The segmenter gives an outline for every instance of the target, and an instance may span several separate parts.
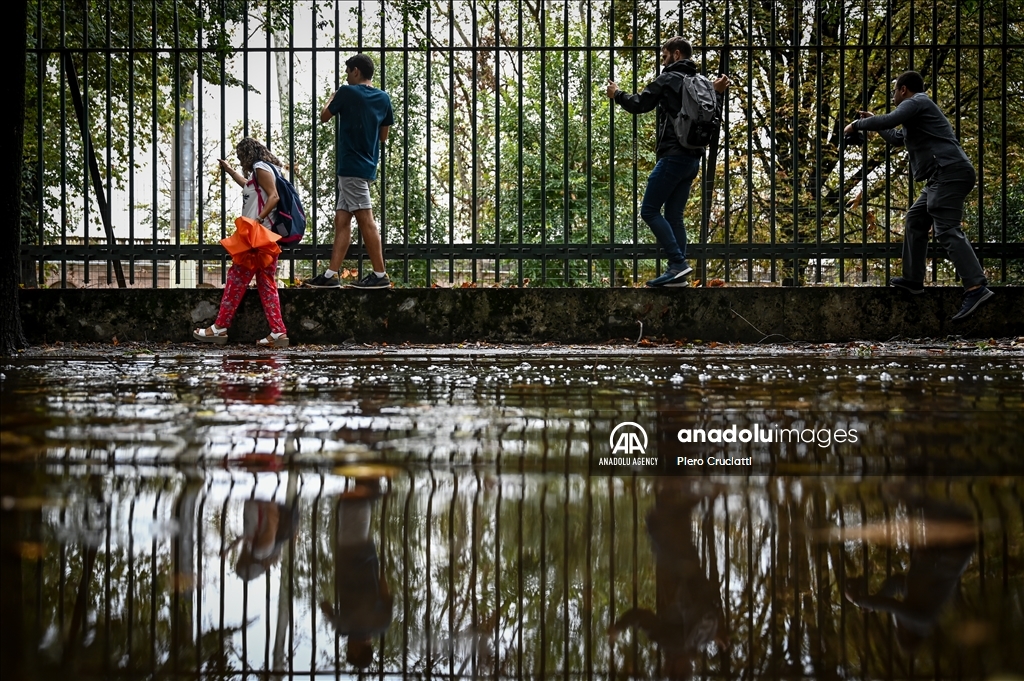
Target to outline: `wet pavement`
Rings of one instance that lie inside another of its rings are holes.
[[[1024,352],[1013,340],[969,345],[946,342],[798,347],[350,347],[266,353],[154,345],[36,348],[3,364],[0,383],[5,637],[11,629],[23,678],[330,676],[362,673],[401,677],[988,678],[1024,672]],[[605,457],[633,460],[625,466],[600,466]]]

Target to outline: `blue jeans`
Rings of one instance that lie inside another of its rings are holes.
[[[648,180],[641,207],[641,216],[651,229],[660,245],[666,251],[670,268],[680,268],[684,266],[687,236],[683,221],[683,212],[690,193],[692,184],[699,171],[701,158],[694,156],[667,156],[658,160]]]

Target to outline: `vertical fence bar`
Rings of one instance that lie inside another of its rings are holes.
[[[172,97],[174,128],[172,135],[172,162],[171,197],[174,243],[176,247],[181,246],[182,208],[182,197],[187,190],[182,181],[182,156],[183,148],[181,107],[183,102],[182,93],[181,50],[180,36],[181,32],[180,16],[178,0],[173,0],[173,72]],[[181,283],[181,259],[177,256],[174,260],[174,283]],[[168,275],[170,281],[171,276],[170,271]]]
[[[615,161],[615,119],[616,107],[614,101],[609,101],[609,219],[609,232],[608,243],[613,246],[616,244],[615,233],[616,196],[615,192],[616,184]],[[608,50],[609,54],[608,79],[615,81],[615,36],[614,31],[615,9],[615,0],[610,0],[609,7],[610,20],[608,30],[609,45]],[[615,266],[615,259],[613,255],[609,260],[609,287],[616,287]]]
[[[448,118],[448,167],[449,171],[447,192],[448,196],[448,236],[447,243],[452,247],[456,243],[455,228],[455,148],[458,143],[455,137],[456,95],[455,70],[455,27],[454,0],[449,0],[448,5],[448,75],[449,79]],[[453,248],[449,257],[448,278],[449,284],[454,284],[455,258]]]
[[[288,89],[288,119],[287,123],[288,139],[288,157],[287,162],[290,167],[289,177],[292,184],[298,186],[295,141],[295,89],[291,85]],[[294,3],[289,8],[288,43],[288,83],[295,83],[295,20]],[[289,266],[289,280],[293,285],[295,281],[296,263],[294,257],[288,258]],[[314,25],[312,32],[315,36],[315,23],[316,7],[310,7]],[[315,107],[308,113],[314,119],[313,128],[316,129],[316,112]],[[311,80],[313,86],[311,90],[315,92],[315,80]],[[314,168],[316,164],[314,157]]]
[[[496,247],[502,243],[501,232],[502,188],[501,184],[502,172],[501,136],[502,68],[501,47],[502,43],[501,24],[501,4],[495,0],[493,12],[494,52],[494,202],[494,243]],[[501,260],[499,247],[494,262],[494,278],[495,284],[501,284]]]
[[[1008,112],[1010,97],[1008,85],[1009,57],[1008,35],[1009,29],[1008,3],[1003,2],[1002,7],[1001,36],[1001,80],[1000,97],[1001,119],[1001,138],[1005,141],[1008,129]],[[1001,224],[1001,243],[1006,245],[1009,241],[1007,228],[1010,214],[1009,208],[1010,194],[1010,188],[1008,176],[1008,155],[1007,144],[1000,144],[1001,150],[1000,156],[1001,168],[1001,206],[1000,210]],[[1004,252],[1000,257],[1001,271],[1000,281],[1005,284],[1008,280],[1008,265],[1006,256]]]
[[[159,57],[158,38],[158,21],[157,0],[151,0],[151,45],[152,49],[151,90],[151,139],[152,151],[150,160],[152,188],[151,224],[151,243],[154,247],[158,243],[159,225],[159,187],[158,170],[159,166],[158,155],[159,138],[158,129],[158,61]],[[153,289],[158,287],[159,261],[154,253],[151,276]]]
[[[977,100],[977,132],[978,148],[977,180],[976,184],[978,193],[977,206],[977,219],[978,227],[977,242],[978,258],[984,271],[985,239],[985,143],[986,137],[984,119],[986,83],[985,72],[985,2],[982,0],[977,3],[978,37],[978,55],[977,59],[978,73],[976,82],[978,87]]]
[[[470,242],[474,245],[478,243],[478,217],[481,200],[479,196],[478,177],[481,163],[478,153],[478,105],[479,61],[486,58],[486,53],[480,49],[478,21],[478,8],[477,1],[473,0],[471,7],[471,31],[472,41],[470,55],[472,64],[471,69],[472,80],[470,89],[471,97],[471,149],[470,153],[471,183],[470,192],[471,200],[469,206],[471,212],[470,217]],[[478,261],[475,256],[471,261],[471,282],[476,284],[478,276]]]
[[[815,101],[813,105],[814,156],[815,160],[814,173],[812,177],[815,203],[815,242],[818,249],[822,247],[822,224],[824,219],[821,196],[824,189],[822,137],[826,129],[822,114],[822,107],[825,100],[823,83],[825,59],[824,48],[824,38],[822,9],[820,0],[814,0],[814,28],[815,43],[811,46],[814,50],[816,76],[815,81]],[[815,283],[822,283],[822,258],[816,258]]]
[[[451,478],[452,489],[448,512],[448,534],[447,538],[448,550],[448,598],[446,603],[448,618],[448,632],[449,640],[455,640],[456,635],[455,622],[455,611],[457,603],[455,581],[455,567],[457,560],[455,527],[457,520],[456,511],[459,500],[459,475],[453,474]],[[448,651],[448,678],[455,679],[455,662],[456,650],[454,646]],[[448,17],[454,23],[452,15]]]
[[[197,244],[201,246],[205,243],[204,186],[204,174],[202,164],[205,152],[204,139],[205,128],[204,123],[204,45],[204,29],[205,19],[203,15],[205,8],[199,5],[196,9],[197,33],[197,67],[194,85],[193,97],[196,102],[196,114],[198,143],[194,153],[196,192],[196,201],[193,217],[195,221],[196,237]],[[196,285],[204,284],[204,271],[203,262],[200,258],[197,262],[189,262],[188,266],[196,272]]]
[[[42,246],[46,243],[45,228],[46,224],[44,194],[45,160],[42,151],[44,147],[44,132],[43,128],[44,112],[44,100],[43,96],[48,57],[48,47],[44,42],[42,2],[37,2],[36,7],[35,45],[37,49],[36,58],[37,71],[36,78],[36,120],[37,156],[35,187],[37,218],[35,239],[29,238],[28,242],[35,241],[36,246]],[[46,286],[45,267],[45,259],[40,258],[37,264],[32,265],[36,271],[37,283],[39,287]]]
[[[702,248],[706,249],[710,240],[710,232],[709,225],[712,196],[711,189],[713,181],[713,160],[708,159],[708,153],[703,153],[700,159],[701,171],[700,188],[700,209],[699,242]],[[707,0],[702,0],[700,13],[701,21],[701,44],[703,48],[700,71],[701,75],[708,76],[709,51],[707,41],[708,37],[707,18]],[[709,259],[706,255],[701,258],[697,276],[702,286],[707,286]],[[717,145],[711,144],[713,149]],[[670,121],[664,122],[667,126]]]
[[[437,481],[432,469],[430,475],[430,483],[426,508],[426,515],[427,521],[424,525],[425,563],[425,574],[429,575],[433,574],[432,560],[433,556],[432,544],[434,524],[433,513],[434,498],[437,492]],[[433,589],[426,589],[423,627],[425,634],[427,669],[433,674],[435,665],[434,656],[434,637],[431,626],[433,617],[432,609],[433,595]]]
[[[225,95],[226,57],[220,53],[217,57],[217,62],[219,81],[219,115],[218,132],[219,136],[218,147],[218,167],[220,159],[226,159],[226,100]],[[217,178],[218,176],[220,200],[219,204],[219,238],[226,238],[226,199],[227,177],[221,168],[218,168]],[[220,280],[223,284],[226,277],[226,259],[222,258],[220,262],[221,275]],[[201,278],[205,272],[205,262],[201,260],[198,264]],[[220,0],[219,10],[222,17],[225,13],[225,0]]]
[[[60,139],[61,159],[67,158],[68,147],[66,106],[67,102],[67,75],[60,62],[67,49],[66,33],[67,29],[66,2],[62,0],[60,8],[60,29],[58,67],[60,75]],[[68,222],[67,195],[67,171],[65,163],[60,163],[59,179],[60,183],[60,245],[65,248],[67,244],[67,226]],[[67,288],[67,256],[62,254],[61,263],[61,288]]]
[[[432,260],[429,255],[431,251],[430,247],[433,243],[432,234],[432,173],[433,165],[432,142],[432,58],[434,46],[432,36],[432,7],[428,5],[426,11],[426,34],[425,38],[426,50],[426,81],[425,152],[426,161],[425,178],[426,189],[424,198],[425,218],[425,239],[428,255],[425,261],[425,280],[424,285],[429,288],[433,284]]]
[[[502,474],[501,445],[499,440],[499,451],[495,460],[494,480],[496,481],[496,492],[494,516],[494,552],[493,556],[494,572],[494,585],[493,589],[494,607],[492,618],[493,622],[493,632],[481,632],[484,633],[491,633],[494,644],[493,667],[491,674],[496,680],[499,676],[501,665],[501,652],[499,648],[503,609],[501,580],[502,576],[501,545],[501,525],[504,482]],[[497,15],[498,7],[496,2],[495,10]]]
[[[131,171],[128,175],[128,243],[132,252],[129,258],[129,281],[133,286],[135,282],[135,220],[135,116],[129,116],[128,125],[128,160]],[[130,111],[135,111],[135,68],[137,60],[135,42],[135,3],[129,3],[127,8],[128,20],[127,60],[128,64],[128,107]]]
[[[616,544],[615,539],[616,535],[615,492],[614,480],[610,476],[607,481],[608,501],[608,507],[607,530],[609,549],[608,567],[609,571],[608,578],[608,619],[605,630],[616,622],[616,606],[617,602],[615,584],[616,567],[615,562]],[[615,653],[613,646],[608,646],[608,678],[614,678],[616,674]]]
[[[792,27],[791,42],[792,67],[791,80],[793,113],[790,149],[791,157],[793,237],[794,253],[792,264],[792,286],[801,286],[803,278],[799,248],[801,237],[801,196],[800,177],[801,171],[800,162],[802,154],[800,128],[801,83],[802,49],[802,42],[800,2],[792,2]]]
[[[524,85],[524,65],[523,0],[518,1],[518,14],[519,20],[517,24],[518,31],[517,52],[518,69],[517,73],[518,83],[518,107],[517,111],[518,121],[518,138],[517,201],[518,205],[517,218],[517,243],[519,254],[517,261],[517,285],[522,288],[524,277],[523,248],[524,210],[525,206],[524,191],[524,154],[523,147],[524,113],[523,109],[524,105],[523,89]]]
[[[769,74],[770,102],[770,130],[776,130],[776,114],[778,110],[777,83],[777,69],[775,53],[778,48],[776,28],[778,24],[779,8],[773,2],[771,12],[771,28],[769,32],[769,56],[770,61]],[[771,212],[769,216],[770,244],[775,247],[777,241],[777,229],[776,212],[777,200],[776,180],[777,174],[774,170],[778,156],[778,147],[776,135],[772,135],[770,144],[771,152],[771,164],[769,172],[770,180],[770,200]],[[771,281],[775,282],[777,278],[776,253],[772,248],[771,263]]]
[[[847,41],[846,29],[848,16],[847,11],[841,11],[838,20],[838,36],[839,44],[838,48],[839,76],[838,80],[840,108],[836,112],[837,120],[833,127],[834,137],[838,150],[837,161],[838,173],[836,199],[836,206],[838,230],[837,238],[840,246],[840,256],[837,261],[838,265],[838,278],[840,283],[845,283],[845,228],[846,206],[845,202],[846,190],[846,172],[845,159],[847,146],[842,138],[844,126],[853,119],[850,116],[851,112],[847,110],[846,77],[846,65]]]
[[[540,276],[542,284],[547,284],[547,260],[543,250],[547,243],[548,222],[547,217],[547,87],[548,65],[547,22],[547,7],[546,0],[539,0],[540,30],[539,50],[540,62],[540,119],[539,123],[540,133],[540,220],[539,227],[542,250]]]
[[[81,3],[82,13],[81,18],[82,24],[81,45],[82,67],[80,82],[81,88],[82,110],[79,122],[82,130],[82,145],[83,155],[82,176],[82,226],[84,234],[84,243],[86,247],[90,246],[90,211],[89,188],[89,158],[95,151],[91,137],[90,98],[89,86],[90,82],[89,71],[89,3]],[[91,274],[90,259],[87,255],[83,261],[83,279],[87,287],[91,282]],[[69,54],[68,62],[73,62]]]
[[[592,137],[593,133],[592,116],[586,116],[586,176],[587,186],[586,195],[587,199],[586,208],[586,243],[588,247],[588,256],[586,261],[587,271],[587,283],[593,283],[594,265],[594,259],[590,254],[593,243],[593,150]],[[586,111],[594,111],[593,98],[593,52],[590,48],[593,43],[593,37],[592,4],[588,2],[586,18],[586,42],[585,91]]]
[[[865,135],[865,143],[861,145],[861,200],[860,204],[861,212],[861,242],[862,247],[861,270],[861,282],[867,282],[868,262],[865,246],[868,244],[867,229],[869,192],[868,191],[868,175],[867,168],[869,159],[867,141],[867,135]],[[862,98],[860,110],[870,110],[870,91],[868,71],[869,54],[871,48],[868,41],[868,21],[870,16],[868,0],[864,0],[862,11],[861,30],[861,37],[862,51],[861,56]]]
[[[746,200],[747,226],[747,244],[754,244],[754,160],[752,151],[753,147],[753,134],[754,122],[752,105],[754,88],[753,78],[754,64],[754,45],[753,22],[747,22],[747,33],[743,37],[746,53],[746,82],[740,85],[746,89],[746,112],[745,116],[746,126],[746,148],[747,170],[746,180],[747,194]],[[747,258],[747,282],[753,281],[754,269],[754,258]],[[747,16],[754,17],[754,0],[747,0]]]
[[[661,56],[661,46],[667,40],[662,36],[661,15],[661,3],[655,5],[655,29],[652,43],[652,47],[654,51],[654,76],[656,80],[661,74],[662,61]],[[655,157],[660,127],[657,119],[660,114],[660,106],[655,110]],[[661,272],[660,264],[662,260],[658,257],[654,258],[655,269],[655,276],[660,276]],[[671,123],[666,120],[665,125]],[[683,248],[685,256],[686,248]],[[639,194],[639,186],[637,190]]]
[[[569,19],[569,2],[563,4],[563,71],[561,105],[563,111],[562,132],[563,146],[562,150],[563,162],[562,167],[563,181],[562,202],[563,206],[562,217],[562,240],[564,256],[563,264],[562,281],[564,286],[571,286],[570,273],[570,259],[568,245],[570,241],[571,219],[571,190],[570,186],[569,133],[570,124],[569,109],[569,80],[570,58]]]
[[[380,157],[379,161],[380,169],[380,216],[378,224],[382,253],[387,246],[388,203],[388,186],[389,186],[387,169],[388,149],[386,141],[380,141]],[[380,22],[380,89],[387,92],[387,50],[384,8],[383,3],[378,14]],[[377,132],[379,140],[379,127]]]
[[[887,7],[887,19],[885,29],[885,85],[884,89],[886,111],[890,110],[892,106],[893,89],[892,84],[892,20],[895,12],[892,1]],[[888,227],[892,222],[893,215],[892,202],[892,150],[887,143],[884,148],[885,158],[885,204],[884,208],[886,217],[885,243],[889,244],[891,231]],[[891,258],[887,257],[885,261],[886,275],[887,281],[889,276]],[[866,282],[868,278],[868,273],[866,267],[861,279]],[[867,239],[867,224],[865,224],[865,242]],[[864,205],[868,205],[868,196],[865,197]],[[865,83],[865,89],[869,85]]]
[[[311,159],[309,171],[310,183],[310,190],[309,201],[307,205],[308,223],[311,233],[311,238],[314,248],[319,242],[318,218],[319,214],[319,138],[321,126],[317,117],[318,113],[322,108],[318,96],[317,66],[319,57],[318,46],[319,29],[318,20],[320,10],[317,5],[311,8],[310,19],[310,81],[312,86],[310,92],[310,114],[313,118],[313,124],[310,131]],[[316,276],[318,260],[315,256],[311,259],[309,274],[310,278]]]
[[[106,224],[111,225],[112,201],[112,141],[111,100],[110,95],[112,88],[111,64],[112,33],[110,0],[105,1],[105,37],[104,56],[105,78],[104,86],[107,95],[104,99],[105,154],[105,166],[104,189],[107,199],[107,214],[105,218]],[[107,258],[106,265],[106,284],[111,284],[113,277],[113,262]],[[110,239],[111,247],[116,243],[116,239]]]
[[[135,642],[135,589],[136,583],[135,560],[135,532],[128,531],[126,555],[127,567],[126,573],[128,596],[125,600],[126,620],[129,626],[126,627],[126,645],[127,651],[126,655],[128,668],[137,669],[137,664],[134,660]],[[128,519],[128,528],[134,527],[134,520],[137,500],[137,496],[133,496],[129,504]]]
[[[275,52],[272,35],[271,16],[273,0],[266,0],[265,13],[263,20],[264,46],[259,49],[264,58],[264,89],[263,94],[265,108],[264,115],[264,145],[269,149],[273,149],[272,136],[273,125],[272,116],[272,103],[274,83],[272,68]],[[256,176],[255,169],[252,176]]]
[[[724,141],[722,145],[723,166],[722,175],[724,209],[722,214],[723,240],[725,247],[725,256],[723,260],[724,280],[731,283],[731,273],[732,261],[729,256],[732,240],[730,221],[731,213],[731,172],[730,160],[731,156],[729,95],[726,89],[722,118],[723,136]],[[718,74],[709,74],[713,78],[720,74],[728,75],[731,64],[731,35],[730,31],[731,13],[731,0],[725,0],[725,12],[724,17],[723,40]],[[717,167],[717,158],[713,158],[712,163],[712,168]],[[712,183],[711,190],[715,189]],[[711,180],[715,179],[713,173]]]

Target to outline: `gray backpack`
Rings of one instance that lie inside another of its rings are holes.
[[[675,132],[680,144],[684,147],[694,149],[702,149],[708,146],[713,139],[717,139],[721,126],[721,122],[717,115],[716,104],[716,95],[711,80],[700,74],[693,75],[681,74],[683,80],[680,112],[673,120]]]

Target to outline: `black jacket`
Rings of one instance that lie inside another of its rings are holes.
[[[948,120],[936,104],[926,93],[917,93],[900,103],[894,111],[854,121],[854,129],[877,131],[889,144],[906,147],[909,156],[914,180],[925,180],[931,177],[937,168],[963,163],[970,164],[970,160],[961,147]],[[901,125],[902,129],[896,129],[896,125]]]
[[[683,75],[693,75],[698,73],[694,62],[688,59],[683,59],[671,64],[649,85],[641,93],[630,95],[619,89],[614,98],[627,112],[634,114],[646,113],[657,107],[658,111],[656,156],[659,158],[678,155],[703,156],[703,149],[690,149],[682,146],[677,139],[672,121],[679,112],[681,105]],[[724,103],[724,94],[716,91],[717,116],[721,117]]]

